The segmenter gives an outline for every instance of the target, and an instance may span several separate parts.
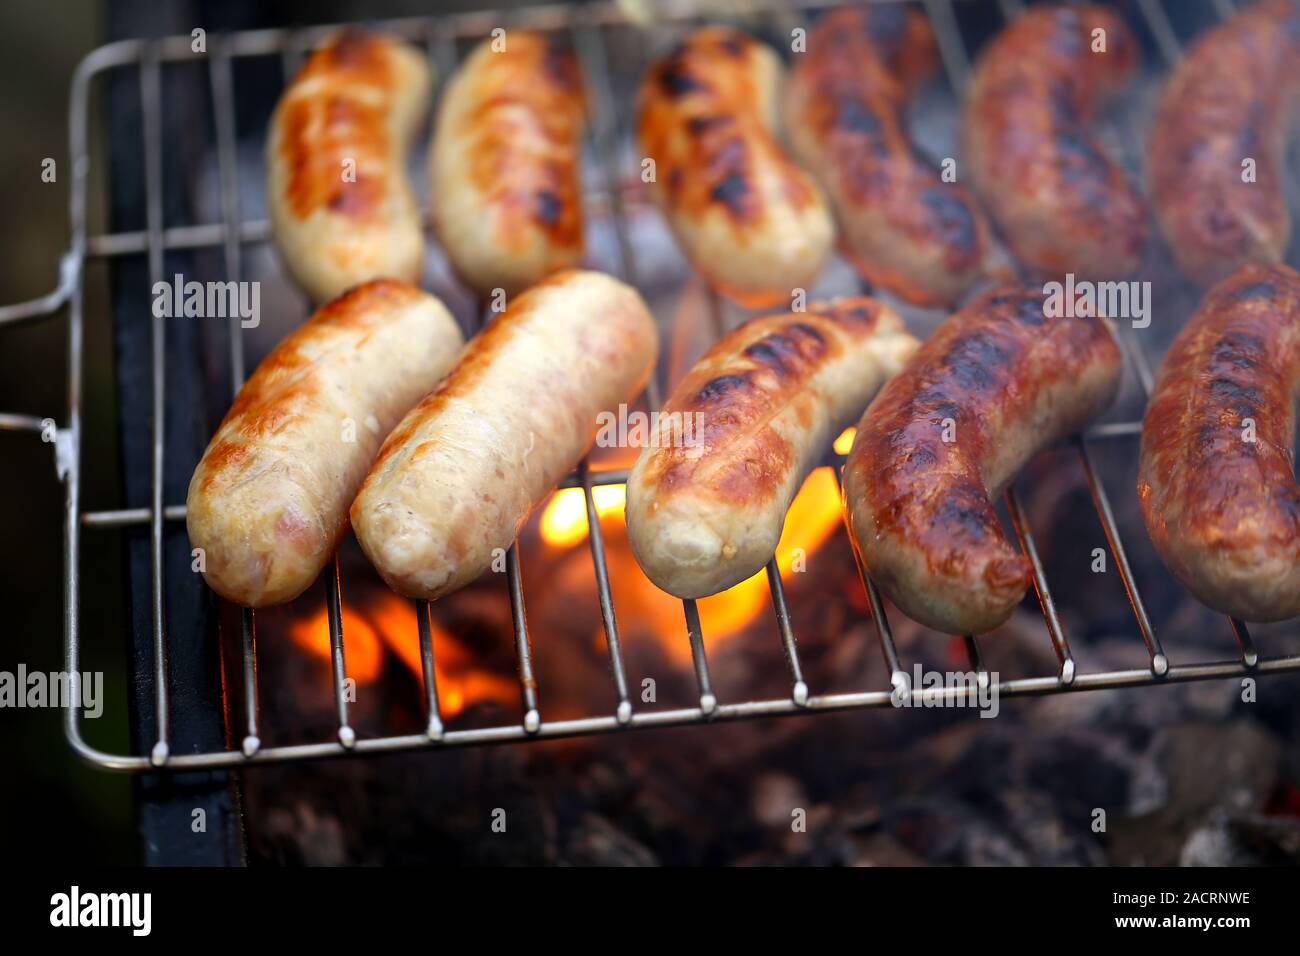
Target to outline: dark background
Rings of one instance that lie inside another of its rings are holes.
[[[422,3],[411,0],[359,3],[319,2],[241,3],[45,0],[13,0],[0,7],[0,188],[5,216],[0,218],[0,304],[16,303],[43,295],[56,286],[59,256],[68,246],[68,93],[76,63],[128,23],[136,26],[131,35],[161,35],[285,24],[304,25],[353,19],[422,15],[477,6],[469,2]],[[135,863],[141,858],[132,815],[130,778],[84,767],[71,755],[63,736],[59,710],[0,709],[0,766],[6,781],[0,792],[0,861],[37,857],[88,863]],[[0,432],[0,530],[0,612],[4,619],[0,650],[0,670],[56,671],[62,669],[62,509],[65,492],[55,476],[53,448],[31,432]],[[124,541],[115,531],[83,536],[83,670],[104,671],[104,717],[83,723],[91,743],[119,753],[129,750],[123,662],[129,631],[123,576]],[[86,274],[83,509],[122,506],[106,268],[91,263]],[[56,317],[0,330],[0,410],[67,421],[67,317],[64,309]],[[102,231],[104,221],[103,167],[91,169],[89,231]],[[92,156],[102,157],[103,110],[91,107]],[[47,156],[58,161],[58,181],[43,184],[40,165]]]

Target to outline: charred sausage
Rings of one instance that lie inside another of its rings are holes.
[[[1148,173],[1152,201],[1159,224],[1179,266],[1192,280],[1211,285],[1249,262],[1275,262],[1283,259],[1290,233],[1290,219],[1283,188],[1285,144],[1300,105],[1300,5],[1288,0],[1268,0],[1251,6],[1197,40],[1173,70],[1160,98],[1148,152]],[[1246,160],[1253,160],[1253,178],[1247,174]]]
[[[1138,492],[1143,517],[1156,551],[1175,576],[1206,605],[1247,621],[1274,621],[1300,615],[1300,493],[1294,477],[1295,402],[1300,391],[1300,274],[1284,265],[1248,264],[1210,289],[1192,320],[1176,337],[1162,363],[1143,426]]]
[[[1015,257],[1030,272],[1043,277],[1074,273],[1086,279],[1120,279],[1139,270],[1148,236],[1145,202],[1089,131],[1088,123],[1104,101],[1127,85],[1138,65],[1138,46],[1119,15],[1103,7],[1035,7],[1011,22],[985,49],[973,73],[964,116],[963,149],[975,189]]]
[[[640,565],[656,586],[682,598],[698,598],[727,589],[761,569],[775,552],[790,503],[809,472],[819,463],[833,437],[854,421],[881,384],[896,372],[918,344],[892,309],[868,297],[811,305],[807,312],[752,319],[714,345],[678,386],[663,408],[656,437],[640,454],[628,479],[626,512],[630,545]]]
[[[974,634],[994,628],[1009,617],[1030,583],[1030,564],[1004,537],[991,500],[1038,449],[1082,427],[1111,403],[1119,382],[1122,358],[1106,319],[1049,317],[1040,291],[1011,285],[990,289],[944,322],[923,344],[899,375],[886,384],[862,417],[844,472],[844,491],[851,529],[873,579],[903,612],[923,624],[952,634]]]
[[[392,589],[409,597],[435,599],[472,581],[490,567],[497,549],[508,549],[532,510],[583,455],[596,437],[599,414],[635,397],[647,379],[658,351],[654,322],[637,291],[599,272],[567,271],[547,279],[523,293],[475,339],[443,383],[408,414],[387,439],[351,509],[352,522],[363,550]]]
[[[294,278],[313,302],[321,303],[370,278],[387,277],[416,282],[424,255],[419,211],[405,172],[407,148],[428,104],[432,82],[430,69],[420,52],[394,39],[347,29],[335,35],[309,59],[282,95],[271,120],[267,146],[268,204],[273,241]]]
[[[258,607],[290,601],[307,588],[325,566],[346,530],[348,508],[388,430],[448,371],[464,343],[458,326],[438,299],[396,280],[374,280],[327,304],[269,354],[242,388],[195,471],[187,495],[187,524],[191,544],[204,550],[204,578],[217,593],[240,605]]]
[[[820,17],[809,34],[807,53],[797,56],[785,97],[786,124],[794,154],[820,181],[831,200],[839,226],[841,246],[859,273],[869,282],[908,301],[927,307],[954,304],[984,273],[989,252],[989,229],[971,194],[961,185],[944,181],[934,163],[921,154],[907,134],[903,113],[910,93],[933,76],[939,60],[935,39],[924,13],[893,4],[840,9]]]
[[[580,174],[581,143],[586,111],[582,77],[573,53],[553,37],[513,29],[498,39],[486,40],[477,47],[447,87],[439,111],[430,153],[430,190],[434,227],[456,273],[482,297],[499,288],[511,295],[554,272],[580,264],[584,250]]]
[[[812,285],[831,251],[835,228],[823,194],[813,177],[789,161],[776,138],[781,63],[773,50],[743,33],[722,26],[701,29],[651,65],[641,86],[638,131],[645,157],[655,163],[652,192],[690,261],[713,286],[745,305],[762,308],[789,301],[794,289]]]

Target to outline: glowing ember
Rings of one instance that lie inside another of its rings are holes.
[[[851,449],[856,433],[856,428],[851,426],[843,431],[837,438],[833,444],[833,448],[836,453],[842,455],[847,455]]]

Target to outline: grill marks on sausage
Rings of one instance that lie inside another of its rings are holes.
[[[759,91],[753,83],[753,61],[761,50],[747,35],[726,28],[712,27],[698,31],[651,66],[641,105],[637,131],[648,156],[656,161],[658,179],[664,184],[673,205],[688,213],[700,214],[709,209],[721,210],[742,236],[747,225],[763,220],[766,202],[756,180],[760,163],[779,171],[781,196],[799,211],[818,199],[807,177],[789,163],[760,112]]]
[[[1146,243],[1146,216],[1141,196],[1096,141],[1088,126],[1097,105],[1124,85],[1136,70],[1137,48],[1122,19],[1104,7],[1064,9],[1034,8],[1017,18],[996,37],[981,56],[973,76],[964,133],[976,186],[1019,260],[1039,272],[1118,273],[1135,269]],[[1092,29],[1106,30],[1106,52],[1092,52]]]
[[[1277,570],[1300,562],[1300,491],[1294,476],[1295,405],[1300,378],[1300,274],[1284,265],[1249,264],[1214,286],[1168,350],[1144,421],[1138,491],[1144,519],[1163,560],[1204,599],[1217,608],[1221,602],[1246,601],[1232,613],[1249,617],[1251,597],[1225,590],[1215,575],[1249,575],[1266,564]],[[1274,595],[1260,614],[1282,613],[1288,603]],[[1250,442],[1246,419],[1253,421],[1254,440]]]
[[[524,31],[512,31],[504,52],[489,52],[474,61],[474,104],[466,113],[462,126],[473,136],[465,152],[472,182],[498,212],[497,233],[504,250],[525,247],[531,226],[541,230],[556,244],[570,249],[581,245],[583,237],[579,170],[574,158],[581,139],[587,109],[576,55],[555,38]]]
[[[703,456],[698,447],[664,449],[653,459],[657,471],[646,478],[667,488],[681,485],[704,490],[730,503],[763,503],[778,491],[798,451],[771,425],[774,418],[792,408],[800,425],[810,422],[820,397],[807,385],[826,363],[842,355],[849,341],[874,334],[880,310],[879,303],[868,299],[847,299],[824,305],[811,305],[808,312],[753,319],[711,349],[665,405],[664,412],[703,416]]]
[[[899,537],[918,546],[932,572],[957,576],[977,567],[990,587],[998,589],[1028,586],[1030,566],[1004,537],[985,484],[985,463],[997,450],[991,443],[1002,428],[1031,414],[1043,388],[1075,372],[1079,362],[1097,350],[1117,351],[1113,341],[1099,321],[1044,317],[1042,295],[1035,290],[1004,286],[986,292],[944,323],[924,344],[901,373],[884,386],[863,422],[847,468],[856,471],[854,481],[874,504],[874,534]],[[1059,360],[1051,363],[1041,360],[1043,344],[1049,344]]]
[[[1298,492],[1294,477],[1294,389],[1300,370],[1300,275],[1283,265],[1250,265],[1217,285],[1169,349],[1143,427],[1144,473],[1155,479],[1143,497],[1156,491],[1162,498],[1148,503],[1154,516],[1166,515],[1176,501],[1187,510],[1179,520],[1182,532],[1225,542],[1223,546],[1244,549],[1268,534],[1300,536],[1300,513],[1295,509]],[[1246,418],[1254,422],[1255,441],[1246,441]]]
[[[982,260],[981,217],[967,189],[955,183],[944,183],[933,161],[919,151],[907,135],[904,113],[909,93],[938,69],[938,49],[925,17],[919,12],[889,5],[837,10],[820,17],[809,36],[809,55],[799,58],[795,69],[810,91],[803,103],[821,150],[840,185],[844,202],[879,210],[913,242],[938,246],[938,257],[953,271],[971,270]],[[888,288],[895,284],[864,260],[859,266]]]
[[[1281,260],[1286,248],[1290,222],[1282,183],[1286,142],[1299,114],[1292,109],[1300,92],[1300,39],[1295,26],[1300,20],[1296,5],[1288,0],[1262,0],[1197,39],[1173,71],[1162,92],[1149,145],[1147,166],[1152,200],[1164,232],[1182,269],[1198,281],[1211,282],[1228,275],[1240,264]],[[1243,183],[1241,162],[1246,156],[1256,160],[1255,182]]]
[[[279,151],[289,173],[285,198],[292,213],[302,220],[322,207],[360,222],[373,220],[383,208],[390,185],[385,171],[393,144],[389,116],[394,81],[389,42],[354,30],[344,30],[310,57],[284,94],[281,109]],[[343,181],[344,160],[355,161],[355,182]]]

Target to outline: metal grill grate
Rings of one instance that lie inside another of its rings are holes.
[[[79,554],[82,530],[148,525],[152,550],[151,617],[157,741],[149,755],[115,755],[93,748],[82,737],[77,710],[67,710],[64,725],[72,747],[83,759],[102,768],[127,771],[231,767],[313,758],[542,739],[725,720],[887,706],[905,687],[904,670],[879,594],[854,551],[892,688],[817,696],[805,681],[779,570],[774,559],[765,571],[789,673],[791,694],[784,698],[721,703],[714,692],[696,602],[682,601],[698,692],[698,706],[636,713],[630,700],[593,487],[624,483],[627,471],[592,471],[584,460],[562,486],[584,491],[590,548],[617,706],[612,714],[544,722],[537,701],[518,545],[508,551],[507,574],[524,717],[520,723],[465,730],[445,730],[440,713],[429,606],[415,601],[427,720],[426,734],[359,739],[349,723],[340,575],[337,558],[326,573],[337,740],[266,748],[260,744],[255,618],[251,610],[242,613],[243,740],[241,749],[204,753],[170,753],[167,620],[163,609],[163,524],[185,518],[185,507],[164,502],[164,321],[152,319],[152,501],[148,508],[82,512],[79,498],[84,266],[85,261],[145,253],[151,282],[160,280],[166,250],[220,248],[228,280],[239,280],[243,247],[269,239],[268,222],[241,218],[238,195],[232,62],[239,57],[280,55],[290,76],[301,56],[335,27],[300,30],[262,30],[211,38],[208,58],[215,119],[222,222],[165,228],[162,220],[161,64],[194,58],[190,36],[116,42],[92,52],[76,70],[70,99],[70,140],[74,174],[70,202],[72,247],[62,260],[58,289],[41,299],[0,309],[0,326],[69,310],[68,417],[55,442],[59,476],[66,483],[65,664],[76,700],[82,634],[79,616]],[[1098,425],[1074,441],[1082,471],[1149,656],[1146,669],[1079,672],[1016,489],[1004,495],[1014,532],[1032,567],[1035,590],[1060,670],[1052,675],[997,682],[1002,695],[1035,695],[1300,670],[1300,656],[1259,657],[1245,623],[1229,621],[1240,651],[1239,659],[1171,665],[1147,614],[1107,495],[1090,449],[1093,444],[1139,435],[1140,420]],[[456,40],[482,37],[501,24],[570,34],[592,89],[591,141],[599,166],[586,177],[602,193],[613,220],[623,278],[640,285],[619,183],[618,122],[610,90],[612,77],[603,30],[628,23],[618,4],[607,2],[577,8],[560,6],[381,22],[374,26],[422,44],[444,69],[456,59]],[[88,98],[95,77],[120,66],[139,69],[147,191],[144,230],[87,236]],[[952,88],[960,93],[971,65],[951,0],[925,0]],[[1179,55],[1179,43],[1159,0],[1138,0],[1137,7],[1166,61]],[[1152,386],[1151,364],[1141,345],[1125,336],[1124,347],[1145,397]],[[237,391],[245,375],[238,317],[230,320],[231,391]],[[656,6],[657,21],[680,24],[698,19],[689,2]],[[819,5],[805,0],[766,0],[752,5],[773,16]],[[41,418],[0,414],[0,430],[41,431]],[[988,682],[977,637],[965,637],[971,669]],[[1003,16],[1013,17],[1023,5],[1017,0],[998,0]],[[917,697],[951,697],[963,689],[914,692]],[[1230,0],[1211,0],[1219,17],[1232,13]],[[651,408],[660,403],[653,379],[646,393]],[[721,303],[712,302],[716,327],[722,329]]]

